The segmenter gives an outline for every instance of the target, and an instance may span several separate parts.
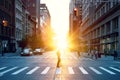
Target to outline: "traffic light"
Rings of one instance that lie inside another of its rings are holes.
[[[78,9],[76,8],[74,8],[74,16],[78,16]]]
[[[8,21],[4,20],[2,22],[4,27],[7,27],[8,25]]]

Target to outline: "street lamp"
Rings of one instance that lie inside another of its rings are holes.
[[[8,21],[7,20],[3,20],[2,23],[3,27],[7,27],[8,25]]]
[[[76,8],[74,8],[74,16],[78,16],[78,9]]]
[[[4,19],[2,22],[2,27],[7,27],[8,25],[8,21]],[[1,45],[2,45],[2,56],[4,56],[3,47],[3,41]],[[3,39],[2,38],[2,40],[3,40]]]

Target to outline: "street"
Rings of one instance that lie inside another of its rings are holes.
[[[120,63],[119,61],[115,61],[112,59],[107,60],[101,59],[99,59],[97,60],[84,57],[83,56],[79,57],[74,52],[72,53],[68,52],[68,53],[66,52],[63,54],[62,55],[61,67],[59,68],[56,67],[57,61],[57,57],[55,52],[47,52],[42,55],[22,56],[17,56],[5,57],[7,56],[0,57],[0,80],[120,80]]]

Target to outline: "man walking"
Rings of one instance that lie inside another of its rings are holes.
[[[60,51],[58,49],[57,54],[58,62],[57,63],[57,67],[60,67],[61,57]]]

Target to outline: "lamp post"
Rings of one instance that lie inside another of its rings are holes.
[[[7,27],[8,25],[8,21],[4,19],[2,22],[2,27]],[[4,52],[3,52],[5,44],[3,44],[3,38],[1,38],[2,40],[2,44],[1,42],[2,50],[1,48],[2,52],[1,50],[2,56],[4,56]],[[3,34],[3,33],[2,32],[2,34]],[[3,45],[4,45],[4,46],[3,47]]]

